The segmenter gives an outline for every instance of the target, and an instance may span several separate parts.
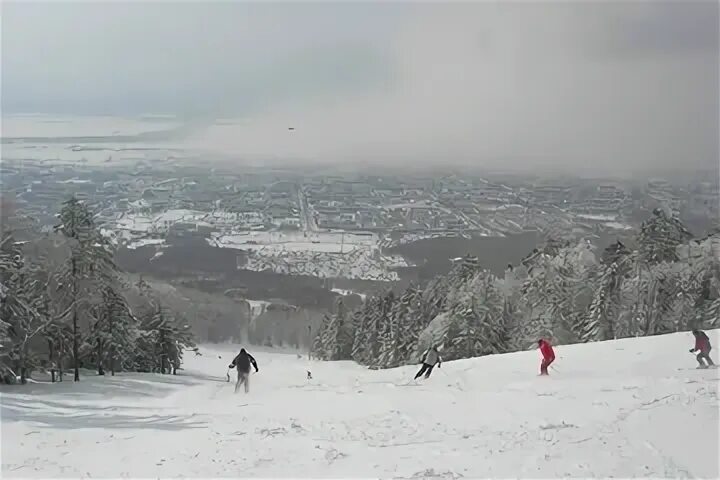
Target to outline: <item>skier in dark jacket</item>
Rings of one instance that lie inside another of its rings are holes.
[[[244,347],[237,356],[233,360],[228,368],[236,368],[238,373],[237,382],[235,388],[235,393],[237,393],[241,384],[244,384],[246,394],[249,390],[249,382],[250,368],[251,364],[255,368],[256,374],[259,370],[256,361],[253,356],[246,352]]]
[[[699,368],[706,368],[715,365],[709,355],[712,348],[708,336],[702,330],[693,330],[692,332],[695,338],[695,344],[694,348],[690,349],[691,353],[698,353],[696,358],[699,364]]]
[[[429,378],[430,375],[435,365],[437,364],[439,369],[441,367],[442,359],[439,354],[437,347],[433,345],[427,350],[425,352],[421,361],[422,365],[421,369],[418,371],[414,379],[417,379],[425,373],[425,379]]]

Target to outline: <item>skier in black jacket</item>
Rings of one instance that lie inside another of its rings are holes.
[[[241,384],[244,384],[245,389],[245,393],[249,393],[249,382],[250,368],[251,364],[255,368],[256,374],[259,370],[256,361],[253,356],[246,352],[244,347],[237,356],[233,360],[228,368],[236,368],[238,373],[237,382],[235,388],[235,393],[237,393]]]

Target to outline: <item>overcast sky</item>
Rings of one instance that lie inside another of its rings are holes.
[[[187,119],[233,118],[233,124],[198,129],[189,144],[247,157],[264,156],[334,162],[465,162],[479,165],[554,168],[589,164],[607,171],[683,165],[689,168],[718,165],[718,4],[714,2],[578,2],[354,3],[338,2],[310,3],[100,2],[2,3],[2,113],[25,112],[131,115],[151,113],[177,115]]]

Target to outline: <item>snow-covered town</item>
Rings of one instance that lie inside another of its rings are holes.
[[[202,238],[210,246],[243,251],[236,263],[239,269],[332,278],[392,281],[399,279],[398,269],[416,266],[416,260],[402,255],[397,249],[424,240],[440,239],[503,238],[534,232],[561,237],[621,236],[637,227],[644,213],[661,206],[693,223],[717,214],[717,187],[701,180],[686,186],[653,179],[642,186],[630,180],[542,179],[532,180],[505,174],[418,176],[344,174],[329,172],[323,175],[264,167],[246,168],[243,175],[220,167],[209,171],[201,167],[196,153],[152,144],[139,148],[110,143],[85,151],[76,144],[53,144],[53,153],[46,152],[41,142],[24,139],[21,144],[11,141],[3,147],[3,202],[51,228],[57,204],[72,193],[95,207],[103,233],[123,249],[154,248],[157,255],[182,238]],[[77,163],[78,151],[103,161]]]

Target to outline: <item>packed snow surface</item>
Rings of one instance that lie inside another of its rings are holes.
[[[176,376],[141,374],[95,377],[87,373],[82,382],[2,387],[2,477],[204,477],[366,478],[637,477],[693,477],[718,478],[718,369],[699,370],[688,350],[694,343],[690,333],[591,344],[556,347],[557,361],[549,377],[537,377],[538,351],[532,351],[445,363],[427,381],[410,382],[417,366],[375,372],[349,362],[311,362],[296,355],[252,349],[261,370],[251,376],[251,393],[233,393],[233,384],[225,381],[226,368],[237,347],[208,345],[201,356],[189,355],[184,369]],[[718,346],[718,331],[712,331],[710,340]],[[306,380],[306,370],[312,370],[313,380]]]

